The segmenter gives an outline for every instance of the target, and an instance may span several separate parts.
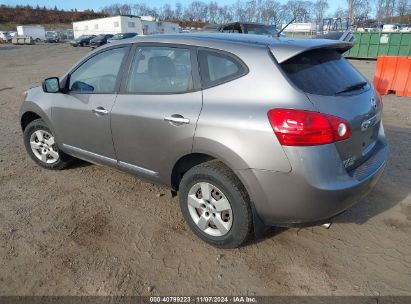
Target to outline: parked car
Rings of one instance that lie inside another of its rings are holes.
[[[236,22],[232,23],[218,25],[208,25],[202,28],[202,32],[217,32],[230,33],[251,34],[271,36],[277,36],[278,31],[274,25],[268,25],[257,23],[249,23]],[[282,37],[285,37],[285,34],[281,34]]]
[[[56,43],[60,41],[60,38],[57,32],[53,31],[47,31],[45,34],[45,42],[49,42],[49,43],[53,42]]]
[[[220,32],[221,26],[222,25],[216,24],[212,24],[210,25],[205,25],[205,26],[201,28],[201,32]]]
[[[93,48],[95,48],[103,45],[107,43],[107,40],[113,37],[115,35],[109,34],[100,34],[102,35],[98,35],[94,38],[90,40],[90,46]]]
[[[79,46],[83,47],[84,46],[89,46],[90,42],[90,40],[96,37],[96,35],[83,35],[78,38],[70,41],[70,44],[75,47]]]
[[[8,31],[7,33],[13,38],[14,37],[18,34],[17,33],[16,31]]]
[[[382,101],[372,85],[341,55],[353,45],[342,41],[273,39],[265,36],[225,34],[154,35],[107,45],[88,55],[60,78],[54,77],[46,79],[42,86],[29,89],[19,115],[26,149],[31,158],[43,168],[55,170],[64,169],[76,158],[113,167],[170,187],[173,194],[178,194],[183,217],[196,235],[214,246],[229,248],[243,244],[254,230],[257,234],[265,226],[285,226],[327,222],[351,206],[374,186],[382,174],[388,155],[388,148],[381,119]]]
[[[107,43],[115,42],[116,41],[130,38],[134,37],[138,35],[137,33],[119,33],[117,34],[116,34],[111,38],[107,40]]]
[[[0,31],[0,40],[5,42],[9,42],[13,39],[12,38],[9,34],[10,33],[6,32]]]
[[[73,40],[74,38],[74,34],[72,29],[65,29],[67,30],[62,30],[62,31],[66,37],[65,39],[69,40]]]

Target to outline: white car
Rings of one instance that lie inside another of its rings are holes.
[[[11,41],[12,37],[7,33],[9,32],[0,32],[0,40],[3,41]]]

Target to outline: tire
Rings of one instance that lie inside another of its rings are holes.
[[[204,241],[216,247],[223,248],[235,248],[240,246],[248,240],[252,231],[252,214],[249,197],[245,188],[239,179],[229,168],[219,161],[211,161],[195,166],[185,173],[180,183],[179,190],[179,199],[181,211],[188,225],[195,234]],[[203,199],[203,193],[208,193],[207,199]]]
[[[23,134],[24,144],[28,154],[38,165],[46,169],[55,170],[60,170],[64,169],[70,165],[73,159],[72,157],[59,150],[56,143],[54,141],[54,137],[51,131],[42,119],[38,119],[29,123],[24,130]]]

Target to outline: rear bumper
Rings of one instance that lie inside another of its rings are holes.
[[[372,189],[382,175],[388,156],[388,147],[385,139],[379,141],[374,155],[352,172],[347,172],[343,166],[342,162],[334,145],[327,145],[312,147],[289,147],[285,149],[293,168],[290,173],[284,173],[252,169],[238,170],[237,173],[246,186],[259,216],[266,225],[277,226],[289,226],[295,224],[315,223],[325,221],[349,208]]]

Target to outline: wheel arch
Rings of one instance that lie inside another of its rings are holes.
[[[42,119],[50,129],[53,133],[54,136],[56,136],[54,128],[51,122],[51,109],[49,105],[44,105],[44,107],[39,106],[36,102],[26,100],[20,110],[20,125],[23,132],[29,123],[36,119]]]
[[[173,167],[171,174],[171,186],[174,191],[178,191],[179,185],[182,178],[185,173],[189,170],[195,166],[208,161],[216,159],[216,158],[210,155],[203,153],[191,153],[183,156],[179,158]]]
[[[35,112],[31,111],[26,111],[28,112],[23,113],[20,120],[20,123],[22,131],[24,131],[28,124],[37,119],[43,119],[40,115]]]
[[[185,173],[196,165],[213,160],[219,161],[229,168],[233,173],[240,181],[243,185],[247,192],[252,203],[251,193],[248,188],[248,183],[246,183],[241,175],[237,174],[236,169],[233,165],[233,163],[229,162],[225,159],[213,153],[205,152],[194,152],[180,157],[174,165],[172,170],[170,183],[173,191],[178,191],[180,181]]]

